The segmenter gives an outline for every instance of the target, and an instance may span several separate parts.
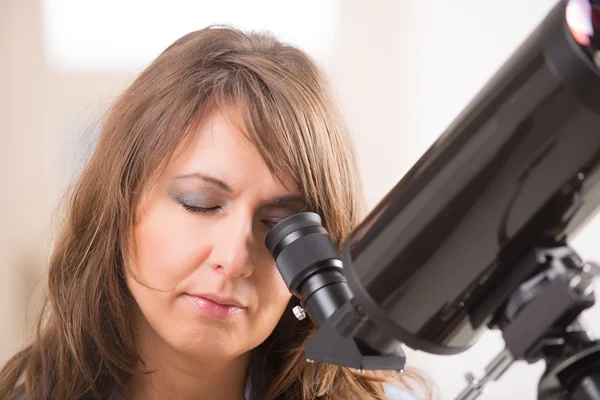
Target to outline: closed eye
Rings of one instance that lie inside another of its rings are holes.
[[[283,219],[263,219],[262,221],[269,230],[271,229],[281,221]]]
[[[195,206],[183,203],[180,203],[187,211],[195,213],[209,213],[218,211],[222,208],[220,206],[216,206],[207,208],[198,206]]]
[[[174,199],[187,211],[194,213],[210,213],[218,211],[223,208],[221,206],[217,206],[205,207],[198,205],[194,205],[189,202],[184,196],[180,195],[173,195]]]

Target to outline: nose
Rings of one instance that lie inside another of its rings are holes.
[[[230,278],[241,277],[249,277],[253,272],[254,267],[252,257],[251,247],[252,235],[252,219],[247,217],[237,217],[232,215],[224,218],[209,234],[213,237],[213,242],[210,257],[210,264],[216,269]]]

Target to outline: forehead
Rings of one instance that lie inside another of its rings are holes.
[[[265,191],[292,192],[297,194],[298,188],[292,176],[276,176],[271,172],[259,151],[254,144],[253,140],[244,128],[241,113],[236,107],[232,106],[227,109],[212,107],[206,110],[198,121],[188,141],[178,149],[174,158],[167,169],[171,174],[176,173],[182,174],[200,172],[215,176],[224,181],[234,188],[241,188],[259,186]]]

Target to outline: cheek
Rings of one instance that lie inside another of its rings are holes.
[[[132,250],[133,259],[130,265],[132,271],[143,284],[164,291],[174,291],[177,287],[195,268],[201,260],[203,247],[199,241],[201,236],[196,225],[190,224],[183,213],[171,209],[171,207],[158,205],[151,211],[147,212],[134,228],[133,242],[135,246]]]
[[[257,311],[261,317],[265,320],[264,323],[272,330],[280,319],[292,295],[288,289],[275,264],[271,261],[256,277],[257,285],[257,290],[259,302],[259,308]]]

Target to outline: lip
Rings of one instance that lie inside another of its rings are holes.
[[[190,296],[207,299],[217,304],[225,306],[231,306],[239,308],[246,308],[242,303],[233,298],[229,298],[218,295],[214,293],[202,293],[198,294],[189,294]]]
[[[203,314],[207,316],[219,319],[228,319],[242,312],[247,308],[238,301],[232,298],[222,297],[213,293],[207,294],[193,294],[185,293],[185,295],[192,304],[196,308]]]

